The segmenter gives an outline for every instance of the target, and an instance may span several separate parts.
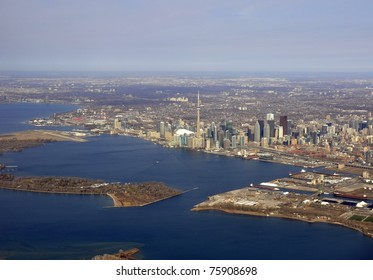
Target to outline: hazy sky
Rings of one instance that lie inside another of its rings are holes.
[[[66,70],[187,71],[373,71],[373,0],[186,0],[0,0],[0,70]]]

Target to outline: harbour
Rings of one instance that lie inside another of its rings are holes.
[[[335,225],[302,222],[272,217],[259,217],[243,215],[230,215],[215,211],[199,212],[189,211],[193,206],[206,200],[208,196],[236,189],[251,183],[258,184],[285,177],[290,173],[299,172],[299,167],[256,161],[243,161],[236,158],[167,148],[133,137],[102,135],[84,143],[60,142],[50,143],[44,146],[25,150],[20,153],[3,153],[0,161],[7,165],[18,165],[15,176],[62,176],[85,177],[113,182],[163,181],[170,186],[184,190],[197,189],[164,201],[144,207],[124,208],[107,207],[112,205],[112,200],[106,196],[79,196],[64,194],[45,194],[0,190],[0,248],[2,259],[90,259],[95,256],[139,247],[143,259],[372,259],[373,241],[359,232]]]

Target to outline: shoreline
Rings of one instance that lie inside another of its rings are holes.
[[[297,217],[293,217],[279,214],[268,214],[260,213],[252,211],[236,210],[223,208],[213,207],[204,207],[206,206],[200,207],[196,206],[191,209],[191,211],[199,212],[202,211],[218,211],[230,214],[241,215],[272,218],[286,219],[300,221],[309,223],[313,224],[314,223],[322,223],[341,226],[347,228],[357,231],[368,237],[373,238],[373,232],[368,232],[363,230],[363,229],[349,225],[339,222],[335,222],[322,219],[309,219]]]
[[[95,195],[108,196],[112,199],[114,206],[111,207],[129,207],[144,206],[177,196],[183,194],[184,192],[180,190],[166,186],[165,184],[158,182],[129,183],[123,184],[116,184],[106,183],[100,180],[93,180],[84,178],[58,177],[19,177],[19,178],[7,180],[0,180],[0,189],[4,189],[14,191],[20,191],[36,193],[51,194],[80,195]]]

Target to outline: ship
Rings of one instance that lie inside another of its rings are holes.
[[[333,192],[333,195],[337,197],[350,198],[356,199],[358,200],[362,200],[373,199],[373,196],[368,196],[364,194],[347,193],[343,192],[339,192],[335,191],[337,192]]]

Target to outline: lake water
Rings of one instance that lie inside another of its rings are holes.
[[[88,259],[98,254],[114,252],[135,246],[141,249],[141,257],[145,259],[373,259],[373,238],[364,237],[361,233],[343,227],[325,224],[314,224],[284,219],[225,214],[216,211],[196,212],[189,211],[194,205],[203,201],[210,195],[285,176],[290,172],[299,171],[299,167],[245,160],[190,151],[165,148],[138,138],[106,135],[92,138],[86,143],[52,143],[41,147],[28,149],[18,153],[6,153],[0,157],[0,162],[20,167],[14,174],[21,176],[75,176],[125,182],[161,181],[171,186],[185,190],[199,188],[177,197],[144,207],[124,208],[113,208],[111,198],[104,196],[87,196],[44,194],[0,190],[0,258],[15,259]],[[28,119],[72,109],[61,105],[33,104],[0,104],[0,132],[30,129],[22,122]]]

